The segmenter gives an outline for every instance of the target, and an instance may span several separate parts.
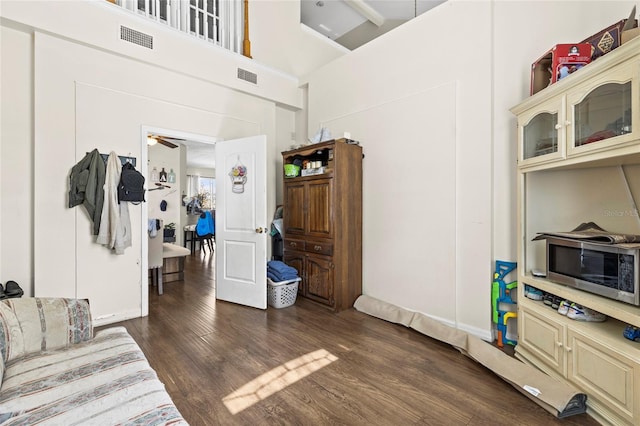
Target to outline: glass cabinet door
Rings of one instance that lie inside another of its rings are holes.
[[[519,131],[520,131],[519,160],[519,165],[535,164],[557,160],[563,158],[565,154],[565,134],[562,127],[559,123],[563,120],[564,109],[563,108],[564,96],[554,98],[534,109],[529,113],[525,113],[518,117]]]
[[[630,133],[632,129],[632,111],[631,107],[632,97],[632,88],[631,81],[624,83],[609,83],[599,86],[586,95],[583,100],[573,106],[574,126],[573,143],[575,147],[587,145]]]
[[[536,115],[523,129],[523,160],[525,160],[547,154],[558,152],[558,133],[556,127],[558,120],[558,113],[544,113]]]

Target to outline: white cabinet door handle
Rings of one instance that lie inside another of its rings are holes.
[[[556,130],[560,130],[562,127],[562,125],[560,124],[556,124],[555,127]]]

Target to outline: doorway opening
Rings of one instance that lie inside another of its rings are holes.
[[[215,179],[215,144],[220,138],[177,130],[148,126],[141,126],[142,159],[139,169],[146,179],[147,186],[146,201],[141,208],[142,222],[150,226],[141,228],[142,254],[141,282],[142,316],[148,315],[149,295],[150,288],[145,284],[149,282],[149,238],[147,234],[158,223],[162,222],[164,229],[156,229],[159,237],[163,238],[163,244],[174,244],[183,248],[188,248],[193,255],[192,246],[187,239],[195,234],[187,231],[196,224],[201,212],[215,209],[210,200],[215,200],[215,185],[208,181],[208,210],[187,209],[194,196],[190,193],[188,176],[204,174]],[[169,274],[169,279],[185,276],[182,274]],[[208,265],[215,265],[215,261],[208,261]],[[213,250],[210,250],[210,257],[213,257]]]

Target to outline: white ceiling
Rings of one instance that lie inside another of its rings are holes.
[[[446,0],[301,0],[301,22],[307,26],[351,49],[358,47],[387,31],[419,15],[444,2]]]
[[[186,147],[186,164],[188,168],[201,168],[210,169],[215,168],[215,144],[190,139],[159,134],[158,136],[163,140],[178,145],[182,145]],[[164,145],[161,143],[154,145],[161,149],[175,149]]]

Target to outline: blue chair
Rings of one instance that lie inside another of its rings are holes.
[[[200,241],[200,246],[201,250],[204,246],[204,242],[208,246],[211,252],[213,252],[213,244],[215,236],[215,225],[213,216],[210,211],[204,211],[200,216],[196,225],[195,232],[196,241]]]

